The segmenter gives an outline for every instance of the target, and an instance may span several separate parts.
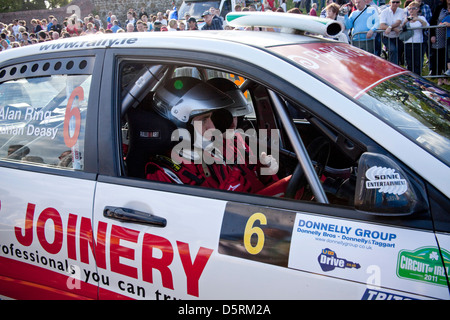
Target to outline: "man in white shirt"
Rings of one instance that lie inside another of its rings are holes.
[[[16,37],[19,35],[19,28],[20,26],[18,22],[18,19],[14,19],[13,22],[13,27],[12,27],[14,35],[13,33],[13,35]]]
[[[380,29],[385,30],[382,40],[387,49],[390,61],[396,64],[399,64],[399,59],[403,52],[403,44],[398,38],[399,34],[402,30],[401,25],[406,16],[406,12],[401,8],[399,8],[400,0],[390,0],[390,6],[385,8],[380,15]]]

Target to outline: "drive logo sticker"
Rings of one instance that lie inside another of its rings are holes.
[[[318,257],[318,261],[320,266],[324,272],[331,271],[335,269],[336,267],[339,268],[345,269],[346,268],[353,268],[358,269],[361,267],[359,263],[352,262],[345,259],[339,258],[337,257],[336,252],[328,248],[322,250],[322,251]]]
[[[448,275],[450,262],[450,252],[449,252],[441,248],[442,254],[442,259],[439,253],[439,249],[435,247],[424,247],[412,251],[406,250],[402,250],[399,252],[397,264],[397,274],[400,278],[418,281],[438,285],[447,286],[446,272]]]

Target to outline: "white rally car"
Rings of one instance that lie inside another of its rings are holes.
[[[416,75],[353,46],[319,37],[278,32],[235,31],[130,33],[90,36],[43,43],[0,53],[0,297],[19,299],[431,299],[449,299],[450,235],[450,158],[449,93]],[[177,140],[153,111],[156,91],[170,79],[191,77],[205,81],[220,77],[233,81],[245,95],[252,112],[238,118],[242,132],[259,142],[251,146],[255,155],[265,152],[278,160],[277,179],[285,181],[285,189],[268,195],[218,190],[191,183],[183,184],[147,180],[146,165],[151,157],[163,154]],[[267,25],[281,16],[260,13],[262,24],[253,15],[251,25]],[[316,22],[294,14],[292,18],[306,30]],[[239,15],[228,19],[238,25]]]

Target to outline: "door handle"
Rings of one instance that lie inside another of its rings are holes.
[[[154,226],[155,227],[160,227],[162,228],[166,226],[167,222],[166,218],[159,217],[145,212],[124,208],[119,207],[105,206],[103,213],[104,217],[124,222],[141,224]]]

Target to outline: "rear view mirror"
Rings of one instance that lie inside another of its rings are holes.
[[[420,182],[409,177],[396,162],[384,155],[366,152],[360,158],[358,166],[357,181],[355,193],[355,207],[357,210],[376,215],[390,215],[394,216],[403,215],[408,215],[426,210],[428,206],[424,187]]]

